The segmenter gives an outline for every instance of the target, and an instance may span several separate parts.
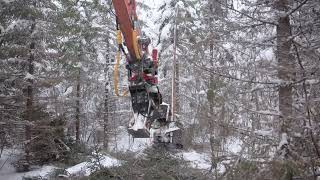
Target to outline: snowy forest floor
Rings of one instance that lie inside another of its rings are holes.
[[[172,152],[150,148],[151,144],[150,139],[132,139],[127,133],[125,128],[121,127],[119,129],[121,133],[116,136],[110,145],[110,152],[99,151],[98,153],[94,152],[83,161],[68,167],[66,164],[49,164],[41,166],[34,166],[30,172],[17,172],[13,164],[18,158],[17,154],[21,154],[19,151],[11,149],[6,149],[0,159],[0,180],[10,180],[35,179],[53,179],[59,175],[62,175],[68,179],[75,179],[82,178],[97,179],[105,177],[116,177],[120,178],[119,173],[126,179],[125,175],[129,177],[132,175],[137,177],[144,176],[163,176],[158,173],[171,172],[180,176],[190,175],[194,173],[208,172],[211,167],[209,154],[202,152],[202,153],[191,150],[183,150]],[[162,167],[163,171],[156,171],[149,168],[152,167],[158,169]],[[127,169],[123,173],[123,169]]]
[[[33,167],[31,171],[27,172],[16,172],[16,170],[14,166],[12,164],[17,160],[17,156],[18,152],[13,150],[5,150],[2,155],[0,159],[0,179],[3,180],[19,180],[24,178],[22,177],[33,177],[35,176],[40,177],[44,177],[49,173],[53,171],[56,167],[55,166],[47,165],[40,167],[41,166],[35,167]]]

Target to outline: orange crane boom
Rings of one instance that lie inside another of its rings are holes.
[[[135,61],[140,60],[141,56],[141,51],[139,47],[137,38],[138,34],[138,30],[136,30],[135,25],[135,21],[137,21],[136,9],[136,5],[135,0],[112,0],[116,15],[117,15],[117,26],[121,31],[123,35],[125,42],[125,44],[129,53],[131,60],[131,61]]]

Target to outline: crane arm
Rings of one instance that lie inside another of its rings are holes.
[[[135,27],[135,21],[137,21],[136,9],[136,5],[135,0],[112,0],[116,15],[117,21],[117,29],[121,31],[123,35],[128,52],[130,56],[130,61],[134,61],[133,62],[137,61],[141,59],[141,51],[139,47],[138,40],[138,31]]]

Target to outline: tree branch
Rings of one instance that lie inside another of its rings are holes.
[[[196,66],[201,69],[206,71],[215,75],[217,75],[221,77],[235,80],[249,83],[260,84],[275,85],[279,85],[279,83],[275,82],[263,82],[250,80],[238,78],[239,77],[234,77],[230,75],[222,74],[211,69],[205,67],[201,67],[195,64],[195,66]]]
[[[288,13],[287,12],[287,16],[289,16],[299,9],[305,4],[306,4],[308,0],[306,0],[301,3],[295,8]]]
[[[277,26],[277,23],[264,20],[260,19],[258,19],[254,17],[242,12],[231,7],[229,7],[225,5],[219,1],[217,1],[219,4],[229,9],[242,15],[248,18],[261,22],[261,23],[273,25]]]

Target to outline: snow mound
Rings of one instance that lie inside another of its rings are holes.
[[[24,174],[24,177],[41,177],[41,179],[45,179],[48,175],[48,174],[52,172],[57,168],[54,166],[42,166],[41,168],[28,172]]]
[[[3,180],[21,180],[25,177],[38,177],[42,179],[46,179],[46,178],[50,172],[55,171],[53,170],[57,168],[53,166],[42,166],[41,168],[37,169],[27,172],[20,173],[16,172],[14,168],[12,167],[8,167],[1,169],[0,174],[0,179]]]
[[[93,158],[91,162],[83,162],[71,167],[70,167],[65,170],[69,173],[68,174],[72,176],[73,174],[74,176],[81,175],[88,176],[93,172],[95,168],[97,168],[95,164],[93,163],[94,159]],[[106,167],[118,166],[121,164],[120,161],[112,157],[105,155],[101,158],[100,162],[101,166]]]
[[[12,165],[17,159],[18,155],[22,152],[16,149],[5,149],[0,159],[0,180],[22,180],[24,176],[25,177],[38,177],[42,179],[46,179],[49,173],[53,171],[57,167],[46,165],[47,166],[37,167],[31,167],[33,168],[31,171],[27,172],[16,172],[16,170]]]
[[[210,169],[211,165],[210,161],[210,157],[206,154],[202,154],[195,151],[192,151],[188,152],[183,152],[178,154],[181,155],[184,160],[189,161],[190,161],[190,165],[194,168],[201,169]]]

